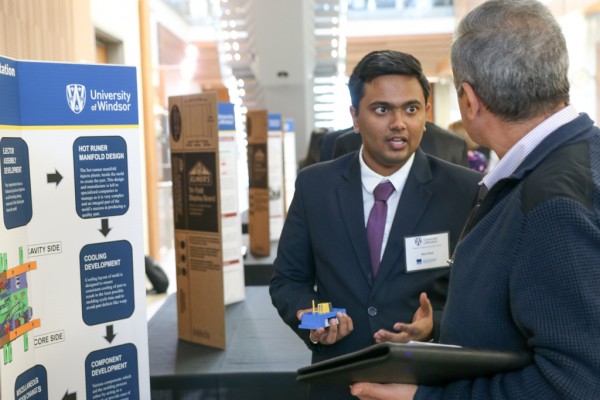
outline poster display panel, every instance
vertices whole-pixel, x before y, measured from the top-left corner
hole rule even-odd
[[[140,150],[136,73],[134,67],[21,61],[0,57],[0,177],[2,213],[0,225],[0,343],[2,350],[0,369],[0,399],[150,399],[146,320]]]

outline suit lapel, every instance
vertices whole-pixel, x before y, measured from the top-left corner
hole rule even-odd
[[[362,193],[362,185],[359,158],[359,152],[357,152],[342,175],[343,179],[337,190],[339,206],[343,220],[353,248],[361,269],[367,281],[371,283],[370,273],[371,269],[367,239],[364,221],[364,213]]]
[[[384,282],[387,276],[392,273],[397,273],[398,265],[405,266],[405,262],[398,257],[405,257],[405,246],[404,241],[405,237],[413,235],[419,222],[425,213],[428,205],[433,194],[426,185],[432,178],[431,171],[426,156],[421,150],[417,150],[413,164],[402,193],[399,202],[382,259],[376,282]]]

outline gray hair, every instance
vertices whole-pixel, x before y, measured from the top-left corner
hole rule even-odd
[[[455,86],[460,96],[462,82],[468,82],[490,111],[506,121],[523,121],[550,111],[559,103],[569,103],[569,85],[568,76],[569,60],[565,39],[558,23],[549,10],[537,0],[490,0],[471,11],[460,23],[456,31],[451,52],[451,60]]]

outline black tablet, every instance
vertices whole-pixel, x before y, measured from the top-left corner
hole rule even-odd
[[[533,362],[529,352],[510,352],[493,350],[471,349],[453,346],[414,342],[404,344],[394,343],[380,343],[358,351],[300,368],[297,372],[297,381],[309,383],[346,384],[357,382],[392,383],[404,383],[430,385],[442,385],[459,379],[470,379],[521,368]]]

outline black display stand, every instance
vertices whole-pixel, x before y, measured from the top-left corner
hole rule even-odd
[[[153,400],[195,399],[250,400],[276,399],[305,400],[308,386],[296,381],[296,370],[302,366],[310,363],[312,353],[306,346],[281,319],[271,302],[267,286],[245,287],[247,300],[226,306],[226,327],[227,347],[225,351],[179,340],[177,336],[177,313],[176,294],[170,295],[148,324],[151,396]]]
[[[270,255],[266,257],[254,256],[248,250],[243,255],[245,282],[245,286],[262,286],[269,285],[271,277],[274,271],[274,263],[277,253],[278,241],[272,241],[271,246]],[[243,234],[243,243],[247,250],[249,248],[249,238],[247,234]]]
[[[407,344],[389,343],[380,343],[362,350],[300,368],[297,377],[297,381],[308,383],[347,384],[359,382],[421,384],[426,385],[442,385],[457,380],[474,378],[521,368],[532,362],[530,353],[505,352],[489,350],[479,350],[439,345],[411,343]]]

